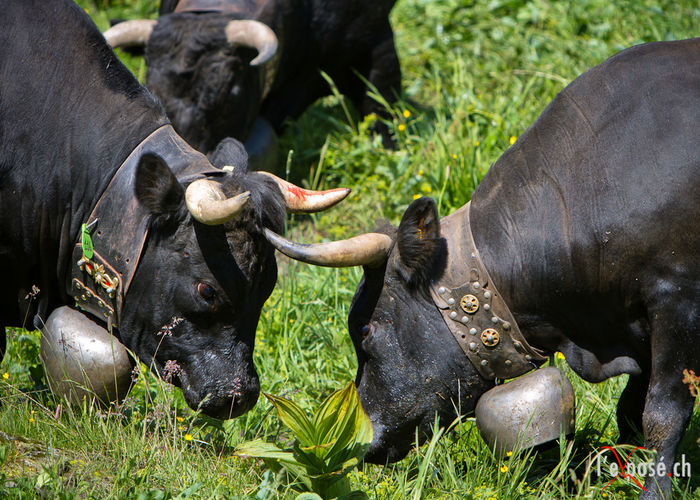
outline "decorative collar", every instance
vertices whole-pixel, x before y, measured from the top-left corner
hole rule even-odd
[[[220,170],[212,168],[204,155],[195,151],[181,138],[177,135],[171,125],[163,125],[148,136],[134,149],[118,169],[96,204],[86,222],[90,230],[94,255],[89,259],[85,257],[80,237],[75,245],[72,255],[71,268],[67,285],[68,294],[75,298],[77,306],[106,322],[110,331],[112,326],[118,327],[122,314],[123,302],[136,270],[148,233],[150,214],[137,200],[134,193],[136,170],[143,153],[155,153],[165,161],[181,182],[205,175],[223,175]]]
[[[441,221],[441,232],[447,243],[448,253],[447,268],[439,281],[431,284],[431,295],[445,322],[463,351],[480,374],[486,378],[510,379],[521,375],[535,368],[547,358],[527,343],[510,311],[491,280],[476,248],[471,231],[469,214],[470,202]]]

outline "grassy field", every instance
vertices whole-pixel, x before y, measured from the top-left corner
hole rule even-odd
[[[404,78],[402,99],[391,109],[398,149],[388,152],[367,132],[373,118],[362,119],[337,96],[321,100],[288,129],[281,141],[285,152],[293,151],[286,173],[293,181],[313,187],[350,186],[354,192],[346,202],[325,214],[290,218],[289,231],[295,238],[311,241],[348,236],[371,228],[383,217],[396,224],[407,205],[420,194],[435,197],[444,216],[466,202],[489,167],[535,119],[551,99],[574,77],[625,47],[648,41],[690,38],[699,33],[700,8],[696,1],[604,0],[554,1],[538,0],[399,0],[392,16]],[[236,444],[257,437],[282,444],[291,436],[263,397],[252,411],[237,420],[221,422],[202,417],[187,408],[179,391],[142,372],[126,402],[110,410],[65,405],[48,393],[38,357],[38,333],[8,329],[8,353],[0,366],[0,498],[107,498],[292,498],[297,495],[287,478],[270,473],[264,463],[232,457]],[[496,459],[482,442],[472,419],[466,419],[435,444],[417,449],[401,462],[387,467],[365,465],[349,474],[353,487],[379,499],[432,498],[513,499],[520,498],[629,498],[639,492],[635,484],[618,479],[603,491],[611,476],[597,474],[591,461],[602,446],[616,444],[615,403],[626,381],[620,377],[595,386],[581,381],[558,359],[575,386],[577,401],[576,437],[549,449]],[[349,304],[362,273],[358,269],[328,270],[282,260],[277,288],[265,306],[258,329],[255,359],[264,392],[290,397],[309,410],[356,375],[355,353],[345,330]],[[79,0],[103,30],[112,18],[156,17],[156,0]],[[680,450],[693,467],[694,477],[674,481],[674,498],[700,498],[700,416],[697,412]],[[141,80],[146,70],[141,59],[119,53]]]

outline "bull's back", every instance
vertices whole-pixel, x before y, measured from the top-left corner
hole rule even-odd
[[[642,281],[671,267],[683,268],[698,277],[697,256],[700,251],[700,149],[697,132],[700,123],[700,39],[647,44],[623,51],[581,76],[559,94],[537,120],[493,166],[473,195],[473,210],[480,222],[475,230],[476,243],[487,247],[495,262],[511,262],[506,274],[526,270],[524,287],[537,294],[549,286],[552,294],[609,293],[624,300],[641,293]]]
[[[62,276],[79,228],[116,169],[136,145],[166,120],[160,108],[116,57],[95,25],[81,8],[69,0],[0,1],[3,14],[0,18],[0,214],[0,269],[6,285],[0,295],[0,302],[16,308],[18,290],[29,289],[35,284],[42,289],[42,297],[55,296],[62,287]],[[9,313],[0,306],[0,324],[18,319],[6,319]]]

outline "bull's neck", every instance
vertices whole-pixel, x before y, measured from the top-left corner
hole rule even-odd
[[[82,223],[124,159],[147,135],[167,121],[158,104],[125,68],[106,44],[99,31],[80,8],[70,2],[58,2],[55,9],[49,9],[41,2],[29,0],[13,4],[5,18],[9,23],[0,22],[0,43],[4,48],[0,57],[0,79],[4,82],[0,94],[0,120],[12,126],[0,127],[0,178],[0,213],[17,215],[3,222],[4,241],[0,242],[0,249],[24,256],[22,262],[8,271],[11,284],[21,290],[36,284],[50,308],[67,299],[62,290],[72,247]]]

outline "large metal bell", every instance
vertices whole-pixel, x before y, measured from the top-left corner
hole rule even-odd
[[[480,397],[475,410],[477,427],[483,439],[501,457],[509,451],[533,447],[559,438],[561,434],[567,435],[573,433],[575,428],[575,397],[570,381],[557,367],[547,367],[529,373],[508,383],[497,386]]]
[[[126,395],[131,383],[131,373],[134,365],[130,356],[123,345],[105,329],[84,314],[67,306],[63,306],[53,311],[42,328],[41,345],[41,357],[52,393],[61,395],[70,401],[76,403],[86,398],[90,400],[95,398],[105,404],[115,401],[121,401]]]

